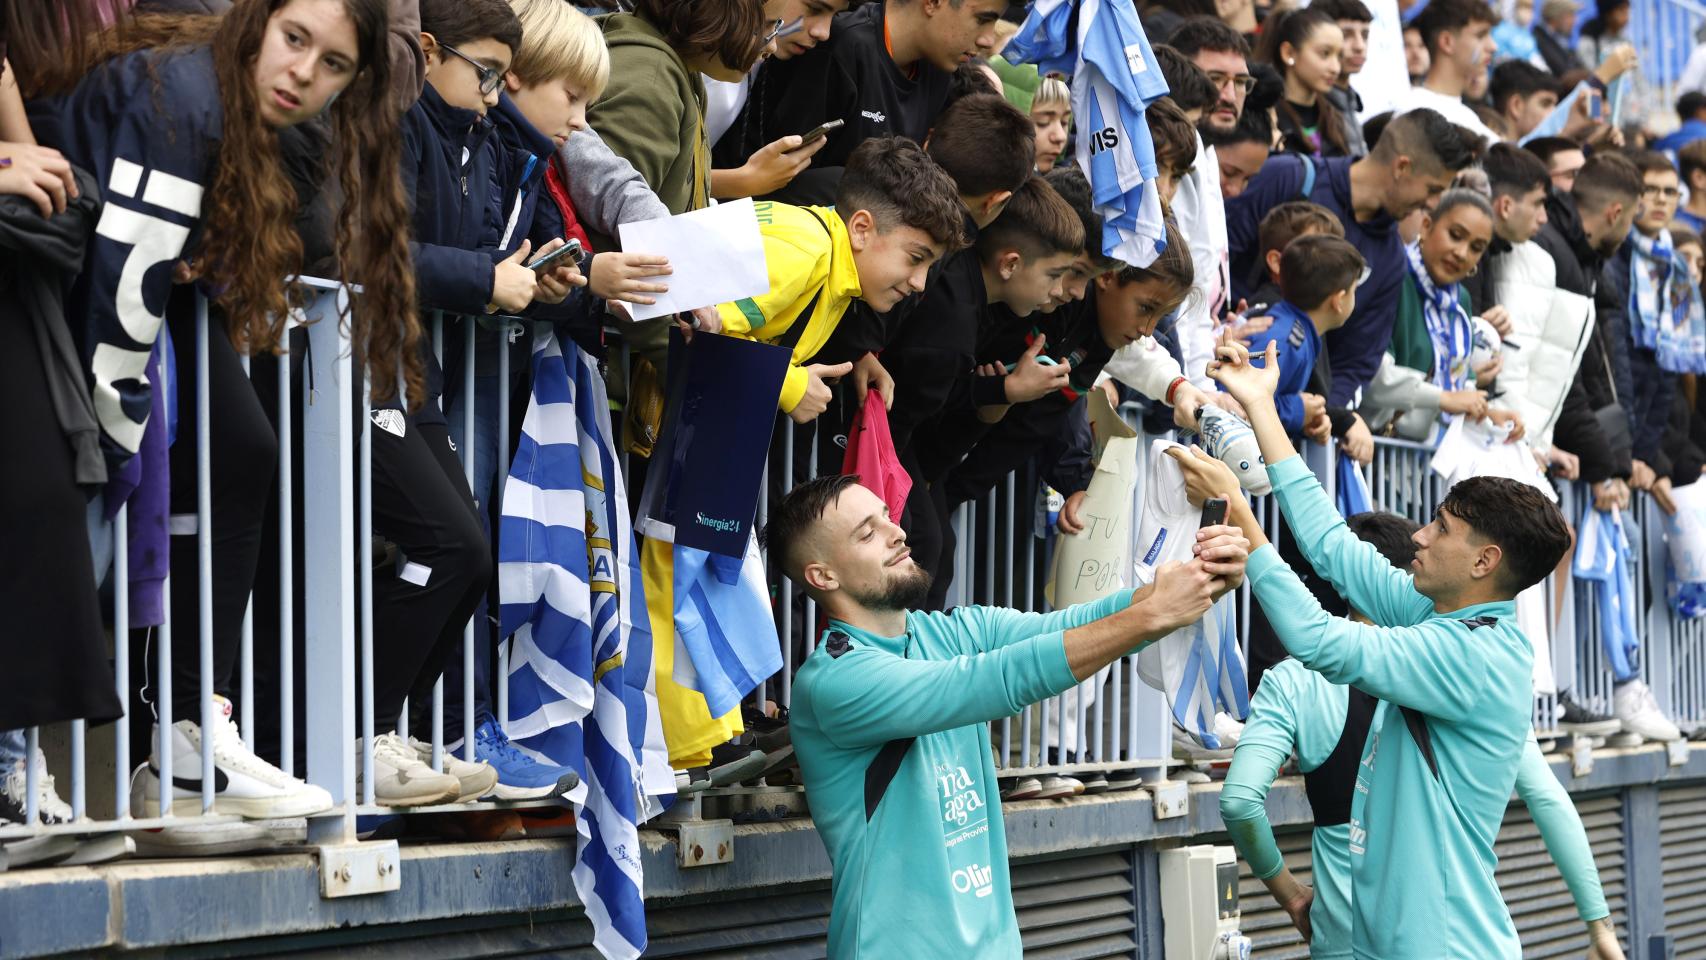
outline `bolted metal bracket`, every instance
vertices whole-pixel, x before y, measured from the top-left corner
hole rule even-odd
[[[1151,793],[1153,799],[1154,817],[1159,820],[1186,816],[1189,812],[1189,785],[1181,781],[1163,780],[1152,783],[1146,783],[1144,787]]]
[[[1686,739],[1666,741],[1667,758],[1669,766],[1675,767],[1685,765],[1689,759],[1690,745]]]
[[[400,851],[395,840],[321,846],[317,848],[320,865],[320,888],[322,897],[328,899],[392,892],[400,890]]]
[[[731,863],[734,858],[733,822],[726,819],[708,819],[656,824],[660,829],[672,830],[676,833],[679,867],[688,868]]]

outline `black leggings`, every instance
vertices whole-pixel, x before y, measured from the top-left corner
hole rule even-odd
[[[375,423],[372,429],[374,535],[396,545],[401,554],[396,567],[376,570],[374,594],[374,700],[376,732],[395,731],[405,696],[416,714],[430,706],[431,689],[452,655],[460,649],[465,627],[492,578],[492,556],[463,473],[443,422],[421,423],[409,416],[401,438]],[[446,698],[460,697],[460,690],[446,690]],[[391,411],[375,411],[376,418]]]
[[[275,489],[278,448],[276,436],[218,314],[209,319],[208,378],[210,420],[212,555],[213,691],[231,698],[244,617],[255,580],[264,520]],[[169,323],[177,364],[177,431],[169,455],[171,479],[170,507],[175,535],[171,537],[172,702],[173,718],[200,721],[198,537],[196,533],[197,483],[195,323],[193,310],[170,310]]]

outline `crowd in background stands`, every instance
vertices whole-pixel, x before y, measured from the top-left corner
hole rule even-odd
[[[635,402],[663,378],[671,328],[780,343],[793,352],[777,411],[727,411],[796,438],[797,473],[838,471],[849,425],[871,390],[880,395],[910,491],[898,507],[916,559],[936,576],[931,605],[945,604],[955,567],[954,510],[1034,463],[1060,532],[1078,532],[1091,469],[1087,394],[1146,403],[1156,433],[1241,409],[1204,373],[1218,339],[1282,343],[1282,413],[1291,431],[1367,464],[1379,435],[1433,443],[1457,414],[1531,450],[1542,483],[1586,483],[1599,511],[1624,510],[1644,490],[1664,509],[1706,470],[1706,321],[1700,291],[1706,213],[1706,92],[1686,88],[1672,118],[1653,98],[1629,39],[1629,0],[1607,0],[1578,34],[1573,0],[1519,1],[1507,17],[1479,0],[1431,0],[1419,8],[1320,0],[1302,9],[1240,1],[1157,0],[1138,9],[1169,95],[1147,106],[1166,249],[1142,266],[1111,259],[1082,159],[1071,82],[1000,56],[1027,9],[995,0],[634,0],[614,10],[547,0],[9,0],[0,41],[0,222],[7,321],[0,324],[0,429],[11,451],[0,477],[0,593],[10,614],[0,645],[1,817],[23,819],[26,726],[149,715],[159,686],[148,641],[171,609],[175,796],[199,809],[200,742],[211,736],[222,783],[216,809],[264,819],[324,811],[331,797],[274,765],[292,745],[268,719],[246,747],[231,712],[238,646],[252,593],[258,644],[276,646],[276,544],[277,384],[243,357],[303,347],[283,326],[289,274],[359,280],[350,334],[372,377],[374,526],[397,569],[376,583],[373,774],[378,802],[391,807],[559,794],[576,773],[515,748],[494,716],[493,503],[510,464],[497,462],[497,405],[526,395],[527,347],[482,328],[476,348],[476,432],[463,436],[460,343],[438,366],[422,310],[551,320],[568,351],[602,365],[640,477],[662,413]],[[667,260],[618,244],[619,227],[749,196],[760,200],[771,293],[647,322],[626,311],[667,289]],[[211,300],[214,729],[202,729],[195,524],[195,290]],[[773,703],[714,718],[664,719],[671,763],[690,785],[786,718]],[[460,691],[460,638],[476,622],[476,758],[433,769],[424,711],[441,674]],[[150,664],[126,704],[114,690],[101,597],[115,548],[105,522],[128,505],[133,662]],[[1565,725],[1609,723],[1652,740],[1681,738],[1632,667],[1621,671],[1611,718],[1559,691]],[[132,724],[137,815],[158,814],[157,733]],[[1258,615],[1249,652],[1252,687],[1285,653]],[[527,264],[567,238],[585,253],[539,272]],[[49,823],[71,815],[43,776],[38,810]],[[1065,795],[1086,785],[1060,776],[1015,795]],[[801,135],[829,120],[844,125],[809,144]],[[494,357],[519,349],[503,384]],[[505,812],[490,836],[524,828]]]

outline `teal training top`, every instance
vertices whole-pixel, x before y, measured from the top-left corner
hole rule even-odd
[[[1022,948],[1009,882],[1006,844],[988,723],[1077,685],[1065,654],[1064,631],[1103,618],[1130,605],[1130,590],[1044,615],[989,607],[959,607],[950,614],[910,612],[904,637],[879,637],[837,621],[798,671],[793,690],[791,727],[812,817],[829,853],[833,871],[828,953],[831,958],[964,957],[1019,958]]]
[[[1284,863],[1263,804],[1270,786],[1294,749],[1303,772],[1313,771],[1333,753],[1345,724],[1348,688],[1330,682],[1290,658],[1265,672],[1221,791],[1220,811],[1235,845],[1258,879],[1266,880],[1279,873]],[[1590,921],[1610,916],[1587,836],[1570,797],[1551,771],[1532,735],[1524,750],[1515,790],[1529,808],[1544,841],[1572,894],[1582,920]],[[1349,824],[1313,828],[1311,840],[1313,899],[1310,913],[1312,958],[1328,960],[1351,957],[1351,867],[1348,846]]]
[[[1357,775],[1347,842],[1354,880],[1352,954],[1370,960],[1520,957],[1520,943],[1496,881],[1494,843],[1515,783],[1519,761],[1530,732],[1532,647],[1516,623],[1514,601],[1492,602],[1443,614],[1373,547],[1350,533],[1327,494],[1297,456],[1267,467],[1286,520],[1307,560],[1355,607],[1381,626],[1367,626],[1328,615],[1270,545],[1253,552],[1248,579],[1282,642],[1296,659],[1334,683],[1358,686],[1380,701]]]

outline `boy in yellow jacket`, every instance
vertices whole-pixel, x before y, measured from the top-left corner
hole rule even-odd
[[[810,422],[827,408],[832,393],[824,381],[850,372],[851,364],[828,366],[807,363],[825,344],[854,299],[864,300],[878,314],[886,313],[907,295],[924,290],[928,270],[937,259],[963,245],[964,211],[955,182],[915,143],[900,137],[870,139],[853,152],[839,185],[834,207],[803,207],[771,202],[756,203],[771,286],[768,293],[719,306],[724,333],[789,346],[793,353],[778,407],[798,423]]]

